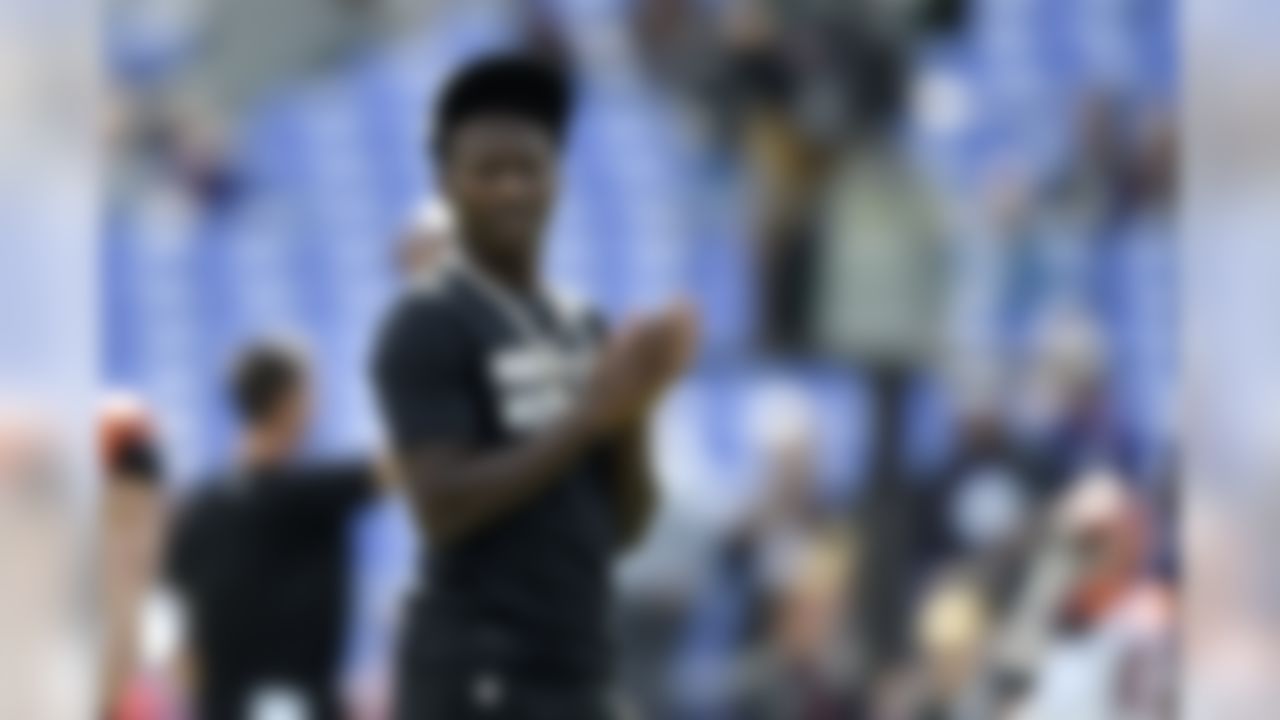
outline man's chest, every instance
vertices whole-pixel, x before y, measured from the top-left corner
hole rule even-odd
[[[521,434],[536,431],[564,416],[581,395],[594,360],[594,348],[588,345],[572,346],[559,343],[537,342],[516,342],[493,348],[485,353],[481,369],[495,415],[505,430]]]
[[[483,329],[471,369],[482,389],[490,415],[505,434],[524,435],[538,431],[563,417],[580,398],[596,361],[600,340],[596,331],[587,322],[559,319],[554,324],[545,320],[534,326],[514,327],[509,323],[490,323]]]

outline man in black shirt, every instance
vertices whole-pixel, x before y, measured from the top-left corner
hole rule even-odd
[[[294,458],[310,416],[306,372],[301,358],[284,346],[262,344],[245,351],[235,371],[232,391],[244,425],[237,468],[208,480],[183,507],[172,530],[166,559],[165,580],[182,607],[195,708],[201,720],[250,720],[263,717],[327,720],[343,717],[336,689],[348,608],[347,530],[354,513],[375,494],[374,474],[370,463],[299,464]]]
[[[597,315],[545,292],[538,277],[542,229],[555,201],[557,156],[570,112],[569,83],[556,71],[521,57],[482,60],[460,74],[446,90],[438,106],[435,152],[446,196],[457,218],[460,246],[455,260],[405,296],[387,319],[374,360],[375,381],[411,500],[431,546],[424,592],[412,600],[400,658],[398,716],[405,720],[487,718],[586,720],[608,717],[610,566],[613,554],[640,536],[655,502],[655,488],[646,464],[645,426],[650,405],[686,362],[694,331],[689,311],[678,308],[634,323],[606,341]]]

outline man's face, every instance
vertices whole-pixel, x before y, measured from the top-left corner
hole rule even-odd
[[[304,377],[299,377],[285,395],[281,397],[279,405],[270,419],[273,429],[290,449],[294,449],[302,444],[309,428],[312,411],[312,398],[308,380]]]
[[[516,265],[531,262],[537,254],[541,232],[552,207],[555,195],[557,150],[552,137],[537,124],[517,118],[496,116],[469,119],[454,131],[443,161],[444,182],[461,228],[462,239],[468,251],[499,265]]]

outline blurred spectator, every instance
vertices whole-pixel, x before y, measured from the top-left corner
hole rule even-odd
[[[813,410],[802,396],[790,389],[764,395],[753,436],[762,453],[762,483],[734,525],[727,531],[713,560],[703,602],[691,614],[693,639],[702,623],[713,623],[719,629],[712,647],[696,647],[694,660],[722,670],[695,681],[696,672],[686,670],[684,679],[697,686],[681,690],[686,711],[696,717],[719,713],[738,718],[736,708],[749,697],[785,682],[786,662],[774,654],[788,651],[776,645],[785,637],[807,647],[802,652],[819,651],[781,628],[791,622],[780,608],[793,585],[806,583],[797,569],[805,565],[815,545],[842,526],[841,517],[822,503],[816,487],[815,445],[817,428]],[[734,657],[752,657],[755,667],[737,668]],[[848,597],[844,579],[837,583],[840,597]],[[823,580],[818,595],[837,588]],[[852,556],[845,547],[842,555],[852,564]],[[796,608],[800,606],[804,590],[798,591]],[[842,578],[852,569],[844,568]]]
[[[808,538],[785,569],[787,574],[776,590],[765,619],[764,645],[746,655],[739,671],[737,696],[730,717],[746,720],[848,720],[867,716],[860,692],[859,669],[853,644],[849,641],[848,608],[855,563],[848,535],[840,532],[818,533]]]
[[[939,471],[922,485],[919,502],[910,518],[921,554],[922,570],[935,572],[960,557],[973,566],[986,591],[983,602],[999,602],[1008,595],[1021,563],[1025,560],[1025,542],[1044,506],[1062,483],[1060,471],[1046,462],[1010,432],[998,401],[990,397],[973,398],[961,407],[955,447]]]
[[[1000,224],[1008,236],[1009,251],[1013,255],[1014,271],[1009,313],[1014,328],[1024,330],[1036,321],[1036,313],[1060,305],[1089,305],[1097,302],[1100,289],[1099,264],[1100,245],[1128,218],[1133,208],[1133,165],[1127,108],[1116,94],[1095,87],[1080,94],[1068,136],[1044,178],[1029,180],[1030,188],[1003,214],[1010,220]]]
[[[916,366],[929,361],[937,350],[946,278],[942,252],[944,234],[939,205],[927,179],[896,142],[889,128],[875,128],[856,137],[841,151],[839,166],[827,191],[817,266],[820,270],[814,278],[815,330],[818,347],[830,356],[882,366]]]
[[[1129,436],[1118,423],[1105,372],[1109,359],[1105,341],[1091,313],[1079,305],[1065,304],[1047,309],[1041,319],[1031,350],[1019,409],[1021,427],[1048,465],[1069,478],[1098,463],[1117,464],[1124,469],[1132,465],[1132,446]]]
[[[108,129],[118,155],[111,164],[110,198],[114,207],[146,214],[163,207],[163,213],[194,221],[230,208],[250,191],[246,177],[233,152],[234,135],[230,118],[220,109],[192,96],[170,97],[150,97],[119,91],[114,97],[118,104]]]
[[[210,212],[225,209],[241,194],[244,180],[234,162],[230,147],[232,140],[226,118],[206,104],[192,100],[166,106],[158,118],[153,139],[163,164],[161,169],[168,172],[197,208]]]
[[[919,666],[916,682],[915,716],[922,720],[940,720],[953,717],[967,717],[958,712],[981,671],[992,619],[986,591],[980,578],[961,570],[950,570],[936,578],[926,589],[915,618],[914,639]]]
[[[1087,243],[1097,239],[1103,222],[1113,220],[1120,209],[1127,172],[1124,117],[1120,103],[1113,95],[1101,90],[1094,90],[1083,95],[1080,100],[1074,127],[1076,137],[1067,144],[1062,164],[1046,186],[1045,209],[1056,215],[1052,220],[1055,229],[1063,233],[1065,242]]]
[[[812,408],[804,397],[796,393],[785,393],[761,404],[765,414],[756,433],[763,459],[763,485],[747,511],[726,539],[726,558],[733,564],[745,563],[767,597],[781,587],[791,571],[792,564],[802,556],[813,535],[820,532],[823,525],[841,519],[824,505],[817,491],[816,460],[817,427]]]
[[[704,88],[711,78],[707,77],[710,62],[717,51],[712,37],[714,21],[705,4],[694,0],[642,0],[633,4],[630,28],[646,70],[662,84],[673,89],[685,100]]]
[[[737,596],[738,587],[729,585],[712,570],[723,539],[723,526],[695,499],[684,497],[667,486],[654,526],[645,542],[625,560],[619,575],[618,609],[619,647],[624,648],[618,660],[619,681],[627,698],[642,718],[680,717],[679,708],[696,702],[683,697],[679,689],[689,676],[685,662],[693,644],[688,637],[706,628],[699,626],[703,620],[721,620],[696,610],[697,602],[723,591]],[[736,648],[742,628],[735,625],[729,630],[735,636],[724,644],[733,646],[712,648],[717,663]]]
[[[823,169],[822,146],[807,129],[800,106],[805,89],[801,70],[791,62],[786,41],[766,11],[756,3],[744,3],[728,13],[724,28],[727,104],[723,110],[735,125],[725,129],[741,142],[753,202],[751,207],[763,320],[761,329],[766,346],[791,350],[802,348],[805,341],[806,288],[811,279],[815,202]]]
[[[568,66],[573,60],[566,32],[567,28],[554,0],[531,0],[514,4],[515,22],[524,51],[553,65]]]
[[[1178,167],[1177,127],[1169,112],[1163,109],[1148,120],[1138,146],[1133,180],[1137,207],[1140,215],[1155,215],[1170,223],[1177,195]]]
[[[1056,508],[1033,570],[1000,641],[996,664],[1007,678],[1020,677],[1018,683],[1003,685],[1006,701],[997,701],[997,706],[1017,708],[1015,717],[1035,719],[1090,717],[1166,718],[1174,714],[1174,618],[1170,594],[1150,575],[1147,516],[1119,477],[1100,470],[1084,477]]]

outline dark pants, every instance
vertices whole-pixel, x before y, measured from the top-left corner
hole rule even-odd
[[[599,683],[557,682],[477,669],[471,670],[433,668],[399,673],[395,719],[402,720],[610,720],[615,719],[606,687]]]

